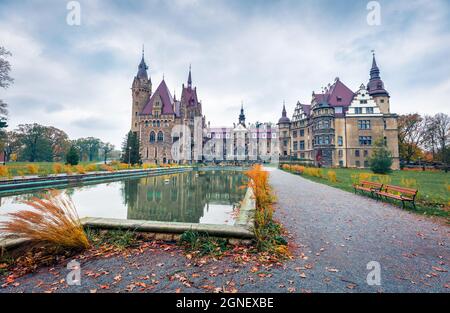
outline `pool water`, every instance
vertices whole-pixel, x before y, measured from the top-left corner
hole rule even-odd
[[[222,224],[233,225],[235,221],[234,214],[239,203],[244,197],[246,179],[242,172],[236,171],[193,171],[153,177],[128,178],[123,180],[92,185],[70,187],[61,189],[71,197],[80,217],[96,217],[156,221],[197,223],[208,224]],[[39,196],[39,192],[0,197],[0,220],[6,220],[6,213],[28,208],[19,201],[33,196]]]

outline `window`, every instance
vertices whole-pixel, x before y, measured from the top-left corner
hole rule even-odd
[[[360,150],[355,150],[355,157],[359,157],[360,155]]]
[[[300,141],[300,150],[305,150],[305,142],[304,141]]]
[[[343,146],[343,137],[342,136],[338,136],[338,146]]]
[[[155,132],[152,131],[150,134],[150,141],[151,143],[155,142]]]
[[[160,127],[160,121],[158,119],[156,123],[157,127]]]
[[[355,110],[355,114],[362,114],[362,108],[358,107],[356,107]]]
[[[344,166],[343,160],[340,160],[339,162],[339,166],[342,167]]]
[[[341,159],[343,156],[343,150],[338,150],[338,155]]]
[[[284,140],[283,143],[284,146],[287,146],[287,142],[288,144],[287,140]]]
[[[373,114],[374,112],[374,108],[372,107],[367,107],[366,109],[366,113],[369,114]]]
[[[299,142],[295,141],[293,143],[293,150],[296,151],[298,150],[298,143]]]
[[[305,159],[305,153],[301,153],[300,156],[301,159]]]
[[[363,155],[364,153],[364,157],[367,157],[368,155],[368,150],[364,150]]]
[[[297,131],[293,131],[293,137],[296,138],[297,136]]]
[[[358,120],[358,128],[363,130],[366,129],[371,129],[371,121],[369,120]]]
[[[384,129],[388,128],[387,127],[387,123],[386,120],[383,119]]]
[[[304,129],[300,130],[300,136],[303,137],[304,135],[304,130],[302,130]]]
[[[148,127],[149,125],[149,121],[145,121],[145,127]]]
[[[387,145],[387,137],[384,137],[383,142],[386,147]]]
[[[370,145],[368,146],[372,145],[372,137],[370,136],[359,136],[359,143],[361,146]]]
[[[367,100],[360,100],[360,104],[367,104]]]
[[[383,98],[382,100],[381,98],[380,103],[384,103],[385,102]]]
[[[369,163],[366,159],[364,162],[364,167],[367,168],[369,167]]]
[[[161,132],[158,132],[157,138],[158,142],[162,142],[164,138],[163,133],[164,132],[159,131]]]
[[[355,163],[356,167],[360,167],[361,165],[359,160],[358,159]]]

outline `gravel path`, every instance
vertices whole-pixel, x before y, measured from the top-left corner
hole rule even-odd
[[[0,288],[0,292],[135,292],[139,291],[156,292],[211,292],[216,288],[242,292],[450,292],[449,264],[450,260],[450,228],[392,206],[307,180],[301,177],[275,169],[269,169],[271,183],[278,198],[276,219],[282,223],[289,233],[289,241],[294,244],[293,253],[294,258],[280,266],[264,267],[254,261],[243,263],[236,263],[229,257],[200,264],[196,264],[184,257],[181,250],[174,245],[164,250],[150,247],[136,253],[81,262],[82,274],[82,286],[67,286],[64,279],[68,272],[64,264],[49,268],[41,268],[37,272],[17,279],[15,285]],[[380,285],[369,285],[366,280],[369,272],[366,265],[373,260],[381,264]]]

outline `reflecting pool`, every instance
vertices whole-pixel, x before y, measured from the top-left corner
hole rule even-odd
[[[151,177],[130,178],[118,181],[82,186],[75,186],[61,189],[71,197],[80,217],[98,217],[140,220],[233,225],[236,207],[244,197],[246,189],[241,187],[247,182],[243,173],[238,171],[208,171],[194,171]],[[6,220],[4,214],[26,208],[20,201],[40,194],[34,192],[10,196],[0,197],[0,220]]]

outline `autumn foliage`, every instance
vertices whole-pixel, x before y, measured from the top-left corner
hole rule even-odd
[[[250,179],[248,185],[252,190],[254,195],[256,207],[254,232],[256,239],[258,250],[275,252],[279,254],[288,254],[287,248],[286,246],[287,242],[281,235],[281,226],[273,221],[273,204],[274,198],[272,194],[268,179],[269,175],[267,171],[263,170],[262,165],[254,165],[251,169],[245,172],[246,176]]]
[[[66,248],[85,249],[89,247],[89,242],[84,231],[72,201],[69,197],[56,190],[51,190],[41,198],[35,197],[21,202],[31,207],[29,210],[23,210],[7,214],[8,220],[0,222],[0,232],[4,233],[8,236],[32,240],[38,242],[49,243]]]

